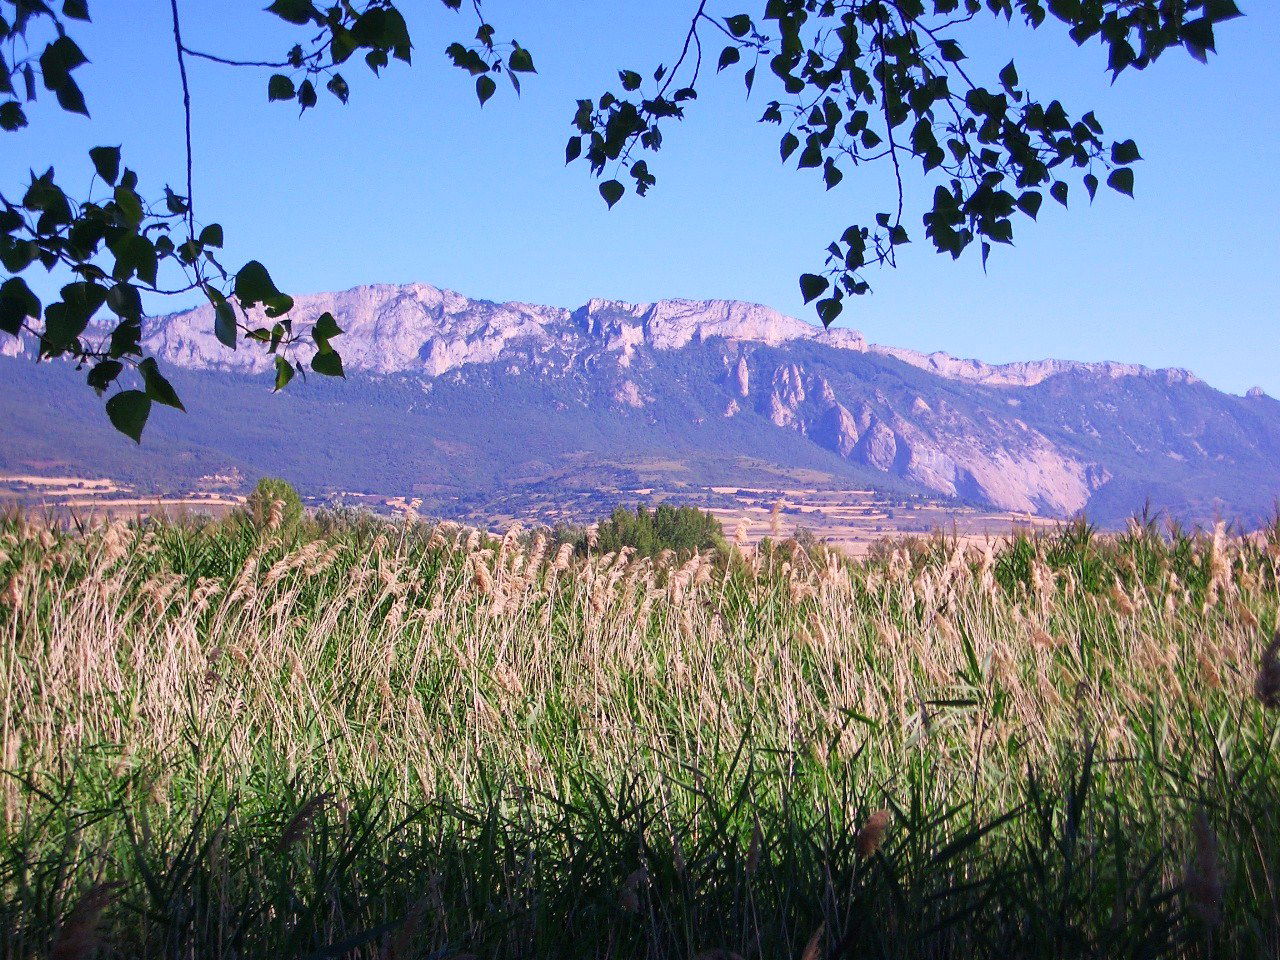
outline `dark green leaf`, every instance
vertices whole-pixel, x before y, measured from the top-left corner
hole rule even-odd
[[[315,106],[318,98],[312,80],[306,79],[299,85],[297,97],[301,110],[304,111]]]
[[[15,336],[19,334],[22,325],[27,318],[39,318],[41,310],[40,300],[33,294],[24,280],[18,277],[11,277],[0,286],[0,329]]]
[[[622,198],[625,192],[625,188],[622,183],[615,179],[604,182],[600,186],[599,191],[610,209]]]
[[[114,186],[119,177],[121,156],[121,147],[96,147],[90,150],[89,153],[98,176],[107,183]]]
[[[42,79],[47,90],[56,91],[69,81],[71,71],[88,62],[77,44],[67,34],[63,34],[46,46],[39,59]]]
[[[140,321],[142,316],[142,306],[140,294],[136,287],[128,283],[117,283],[108,292],[106,304],[120,318],[129,320]]]
[[[750,16],[743,14],[739,14],[725,19],[726,26],[734,37],[740,38],[746,35],[751,29],[752,23]]]
[[[312,369],[316,372],[326,376],[345,377],[344,373],[341,358],[337,351],[330,350],[318,352],[313,358],[311,362]]]
[[[843,309],[843,305],[840,300],[832,298],[828,298],[819,302],[816,308],[820,319],[825,327],[829,327],[838,317]]]
[[[999,75],[1002,84],[1007,90],[1011,91],[1017,86],[1019,79],[1017,71],[1013,61],[1010,61],[1001,71]]]
[[[119,375],[123,370],[123,364],[116,360],[107,359],[96,364],[90,371],[87,377],[88,385],[101,395]]]
[[[216,224],[210,224],[203,228],[198,238],[201,245],[219,248],[223,246],[224,239],[222,226]]]
[[[277,355],[274,359],[276,373],[274,389],[277,392],[287,386],[295,376],[294,370],[291,364],[282,356]]]
[[[246,310],[260,303],[267,305],[268,312],[288,298],[283,296],[276,286],[265,266],[255,259],[244,265],[235,277],[234,294]],[[291,300],[285,310],[293,306]]]
[[[269,101],[277,101],[292,100],[296,95],[295,85],[291,78],[283,74],[276,74],[270,77],[268,84],[268,95]]]
[[[140,197],[133,189],[121,184],[115,188],[113,195],[115,202],[128,225],[136,227],[142,223],[144,212]]]
[[[479,101],[482,106],[496,93],[497,85],[490,75],[486,74],[479,77],[476,81],[476,90]]]
[[[537,73],[531,55],[527,49],[517,46],[510,55],[508,59],[508,69],[515,72]]]
[[[344,104],[348,102],[350,93],[349,86],[343,77],[339,74],[335,74],[326,84],[327,89]]]
[[[335,319],[331,313],[325,312],[316,321],[312,330],[312,337],[318,346],[323,350],[329,347],[329,340],[342,334],[342,330],[338,326]]]
[[[1111,151],[1112,163],[1119,165],[1130,164],[1141,159],[1135,140],[1130,140],[1113,144]]]
[[[228,301],[224,300],[214,305],[214,330],[216,338],[224,345],[234,350],[237,343],[237,326],[234,308]]]
[[[1244,16],[1234,0],[1207,0],[1205,7],[1205,14],[1208,19],[1216,23]]]
[[[140,444],[141,436],[149,415],[152,401],[145,393],[139,390],[127,390],[114,395],[106,402],[106,411],[111,422],[116,429]]]
[[[1118,192],[1133,197],[1134,175],[1132,168],[1122,167],[1113,171],[1108,178],[1107,184]]]
[[[20,105],[17,101],[8,101],[0,105],[0,129],[12,132],[27,126],[28,122],[25,114]]]
[[[806,273],[800,277],[800,287],[802,295],[806,304],[814,300],[829,288],[829,280],[825,277]]]
[[[156,402],[185,411],[185,408],[168,380],[161,374],[154,358],[148,357],[141,362],[138,368],[143,377],[147,397]]]
[[[721,71],[734,64],[739,63],[741,56],[739,49],[733,46],[726,46],[720,56],[718,64],[718,70]]]
[[[82,92],[74,80],[68,77],[55,89],[55,96],[60,106],[67,112],[80,114],[88,118],[89,112]]]
[[[266,9],[287,22],[297,25],[304,25],[319,17],[312,3],[307,0],[274,0]]]
[[[799,141],[795,134],[788,132],[781,137],[780,150],[782,161],[786,162],[789,158],[799,146]]]

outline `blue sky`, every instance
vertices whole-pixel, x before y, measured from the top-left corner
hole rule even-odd
[[[668,297],[745,299],[807,318],[795,278],[820,266],[827,242],[889,202],[884,172],[857,172],[828,194],[815,176],[779,165],[776,128],[756,124],[766,96],[746,103],[737,74],[708,82],[685,122],[669,129],[665,149],[650,163],[660,182],[652,194],[607,211],[581,163],[565,168],[562,155],[576,99],[616,86],[617,68],[647,71],[678,54],[692,1],[486,0],[489,19],[532,51],[539,70],[518,100],[507,87],[481,111],[467,78],[444,60],[444,45],[473,31],[475,22],[430,0],[405,0],[416,42],[414,67],[393,66],[379,81],[353,68],[350,106],[328,99],[300,120],[289,106],[265,102],[266,73],[193,62],[197,212],[226,228],[228,264],[261,258],[284,290],[300,293],[374,282],[427,282],[476,297],[574,306],[593,296],[642,301]],[[1060,98],[1077,113],[1093,107],[1112,137],[1136,139],[1143,153],[1134,201],[1104,190],[1092,206],[1076,201],[1069,212],[1046,203],[1039,223],[1022,225],[1016,248],[996,250],[985,276],[976,258],[953,263],[921,243],[907,247],[899,268],[872,276],[876,292],[851,304],[841,321],[879,342],[1000,362],[1050,356],[1188,367],[1222,389],[1240,392],[1257,383],[1280,396],[1280,101],[1275,98],[1280,12],[1274,3],[1239,0],[1248,16],[1219,28],[1219,55],[1204,67],[1177,50],[1144,73],[1127,73],[1112,87],[1100,47],[1075,48],[1056,27],[1033,32],[988,21],[962,39],[976,69],[996,70],[1012,56],[1033,95]],[[182,180],[180,97],[166,0],[91,2],[95,23],[76,34],[93,63],[78,71],[94,120],[36,108],[31,129],[4,137],[0,185],[14,193],[30,167],[52,163],[69,183],[88,183],[88,147],[119,143],[146,187]],[[293,39],[253,2],[183,0],[188,45],[243,58],[276,57]],[[719,13],[755,12],[756,2],[725,0]]]

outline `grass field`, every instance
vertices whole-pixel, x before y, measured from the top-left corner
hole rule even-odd
[[[68,535],[13,515],[0,523],[0,918],[4,957],[689,958],[1273,957],[1280,955],[1280,766],[1276,752],[1280,665],[1270,642],[1280,600],[1280,529],[1249,538],[1171,533],[1146,524],[1106,539],[1078,526],[985,549],[940,538],[900,543],[858,563],[786,542],[718,557],[571,556],[536,533],[489,539],[457,528],[353,519],[309,520],[295,530],[233,522],[104,526]]]

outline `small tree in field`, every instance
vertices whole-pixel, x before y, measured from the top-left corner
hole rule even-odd
[[[303,516],[304,508],[298,492],[288,481],[277,477],[262,477],[247,498],[244,509],[248,518],[258,527],[290,530],[296,528]]]
[[[679,554],[710,549],[723,549],[725,545],[721,524],[712,514],[691,506],[674,507],[663,503],[652,511],[639,505],[634,512],[620,507],[598,526],[598,550],[605,552],[615,552],[625,547],[633,548],[640,557],[655,557],[669,548]]]

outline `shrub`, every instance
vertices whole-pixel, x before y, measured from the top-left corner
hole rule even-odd
[[[634,512],[621,507],[615,509],[608,519],[600,523],[597,532],[599,550],[603,552],[617,551],[625,547],[633,548],[639,556],[655,557],[668,548],[679,553],[725,548],[725,541],[721,524],[712,514],[691,506],[675,507],[662,503],[652,511],[642,505],[635,508]]]
[[[295,529],[303,516],[304,508],[298,492],[288,481],[277,477],[262,477],[247,498],[244,508],[248,518],[257,526],[278,529]]]

